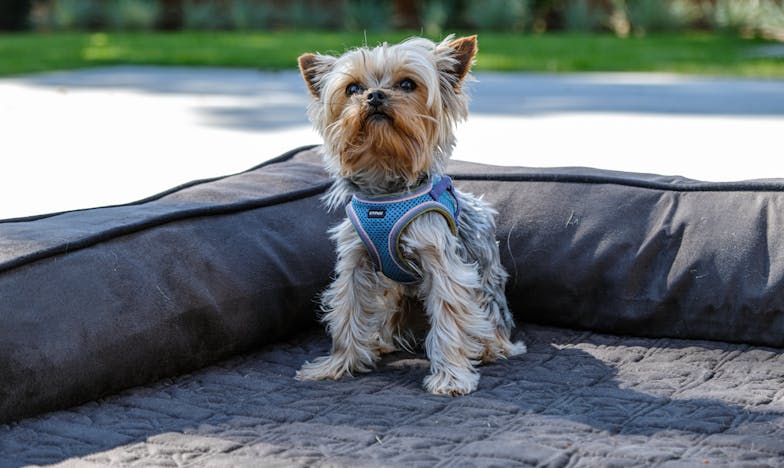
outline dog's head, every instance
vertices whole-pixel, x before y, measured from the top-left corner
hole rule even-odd
[[[383,44],[374,48],[358,48],[338,57],[323,55],[305,54],[299,57],[299,66],[313,99],[309,112],[310,118],[324,139],[328,170],[334,175],[369,184],[412,186],[424,175],[435,171],[442,172],[454,145],[453,126],[467,117],[467,98],[462,89],[477,50],[476,35],[455,40],[451,36],[438,44],[422,38],[412,38],[395,45]]]

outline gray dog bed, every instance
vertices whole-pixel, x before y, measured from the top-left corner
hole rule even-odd
[[[0,427],[0,466],[59,462],[73,457],[85,464],[305,464],[309,463],[423,465],[470,463],[656,463],[670,460],[771,463],[784,461],[784,399],[783,333],[784,184],[780,180],[712,184],[671,177],[581,169],[502,168],[455,162],[449,167],[459,189],[485,195],[497,208],[502,259],[511,276],[507,293],[519,324],[517,334],[529,343],[529,354],[482,367],[479,391],[457,399],[428,395],[419,387],[426,370],[425,356],[398,353],[386,358],[377,372],[336,382],[295,382],[292,372],[305,360],[328,351],[329,342],[315,322],[316,296],[329,280],[334,259],[326,231],[341,215],[326,213],[317,199],[328,185],[314,148],[301,148],[242,174],[189,184],[134,204],[0,222],[0,420],[12,424]],[[97,399],[122,390],[158,381],[106,399]],[[198,373],[160,381],[212,365]]]

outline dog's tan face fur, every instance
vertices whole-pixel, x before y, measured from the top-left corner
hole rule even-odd
[[[465,119],[467,112],[467,99],[461,88],[477,49],[475,35],[452,41],[448,40],[437,44],[424,39],[413,39],[400,44],[358,49],[338,57],[309,54],[299,56],[299,66],[314,99],[309,111],[310,117],[325,140],[326,152],[338,160],[326,162],[333,175],[350,178],[361,185],[388,188],[394,185],[411,186],[436,165],[441,170],[454,145],[453,129],[456,122]]]

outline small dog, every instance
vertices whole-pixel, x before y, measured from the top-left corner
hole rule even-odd
[[[337,245],[336,278],[323,295],[323,321],[332,339],[331,354],[305,363],[295,376],[298,380],[331,379],[371,370],[382,353],[411,348],[412,327],[423,306],[429,329],[424,343],[431,371],[424,381],[425,388],[434,394],[459,395],[475,391],[480,380],[474,365],[526,352],[524,343],[509,341],[513,321],[503,292],[508,275],[500,264],[493,209],[481,199],[454,189],[444,169],[455,142],[453,128],[467,117],[467,96],[462,90],[477,51],[476,35],[455,40],[452,36],[439,43],[415,37],[396,45],[354,49],[339,57],[304,53],[297,61],[313,99],[307,113],[325,141],[322,148],[326,169],[335,180],[324,199],[330,210],[346,204],[347,218],[329,232]]]

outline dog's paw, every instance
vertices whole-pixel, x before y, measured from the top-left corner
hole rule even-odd
[[[351,376],[355,373],[360,373],[369,372],[372,368],[372,363],[368,365],[357,359],[352,359],[334,355],[320,356],[311,362],[305,362],[295,375],[295,379],[300,381],[309,380],[337,380],[345,376]]]
[[[520,355],[527,352],[526,346],[522,341],[512,342],[504,338],[485,344],[484,351],[480,359],[481,362],[485,364],[493,362],[499,359],[506,359],[510,357]]]
[[[344,360],[340,360],[331,355],[329,356],[322,356],[315,359],[311,362],[306,361],[295,374],[295,379],[300,381],[309,380],[325,380],[329,379],[336,380],[344,376],[352,374],[348,365]]]
[[[512,343],[508,350],[506,355],[510,357],[511,356],[515,356],[524,354],[527,352],[527,348],[525,344],[521,341],[516,342]]]
[[[472,392],[477,389],[479,378],[479,374],[472,369],[461,369],[457,370],[451,369],[455,372],[448,372],[444,370],[437,371],[424,378],[424,388],[431,393],[441,395],[455,396],[464,395]]]

